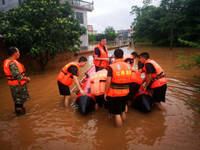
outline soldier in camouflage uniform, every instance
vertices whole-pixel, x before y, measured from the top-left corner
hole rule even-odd
[[[10,79],[10,88],[11,92],[15,105],[15,109],[16,115],[21,115],[25,114],[25,109],[23,105],[25,101],[29,100],[30,99],[26,84],[26,83],[30,81],[30,78],[25,76],[25,75],[24,71],[23,74],[20,67],[21,65],[23,69],[24,68],[22,64],[21,64],[16,60],[19,58],[20,54],[18,49],[14,47],[11,47],[8,52],[8,53],[10,57],[4,61],[4,71],[8,79],[8,82]],[[13,84],[13,83],[12,81],[13,81],[18,84]],[[8,73],[6,73],[6,69]]]

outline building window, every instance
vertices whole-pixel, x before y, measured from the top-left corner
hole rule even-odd
[[[5,5],[5,0],[2,0],[2,5]]]
[[[81,22],[79,23],[84,24],[84,20],[83,13],[79,12],[76,12],[76,18]]]
[[[22,4],[22,0],[18,0],[19,5]]]
[[[80,0],[72,0],[72,3],[76,5],[80,5]]]

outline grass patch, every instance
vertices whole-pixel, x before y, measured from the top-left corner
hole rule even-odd
[[[189,70],[191,70],[193,65],[191,64],[186,64],[182,65],[178,65],[174,68],[180,69]]]
[[[200,80],[200,76],[197,75],[193,75],[193,77],[199,80]]]

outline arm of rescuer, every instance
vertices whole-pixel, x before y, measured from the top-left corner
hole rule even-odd
[[[149,63],[147,63],[146,65],[145,63],[146,73],[146,82],[144,90],[148,89],[147,88],[151,83],[152,78],[151,74],[154,73],[156,73],[156,71],[153,65]]]
[[[96,55],[94,55],[94,59],[96,60],[100,60],[109,61],[109,57],[107,58],[100,58]]]
[[[99,48],[95,48],[95,52],[94,59],[96,60],[100,60],[109,61],[109,58],[100,58],[100,54],[101,56]]]
[[[26,80],[28,83],[30,80],[30,78],[22,75],[21,74],[18,69],[18,68],[14,62],[11,62],[9,66],[9,68],[13,77],[17,79],[16,80],[20,81],[21,80]]]
[[[146,74],[146,83],[144,89],[144,91],[148,89],[147,88],[151,81],[151,74]]]
[[[112,70],[108,65],[107,69],[108,71],[107,78],[105,86],[104,99],[106,101],[108,100],[106,99],[108,90],[110,88],[112,77]]]
[[[86,93],[82,90],[80,81],[78,77],[78,68],[75,66],[73,65],[68,68],[68,72],[70,72],[73,76],[73,80],[74,78],[75,83],[82,95],[83,95]]]
[[[86,94],[85,93],[82,89],[80,83],[80,82],[77,76],[74,76],[74,79],[75,83],[79,90],[82,95]]]
[[[141,74],[143,71],[144,64],[140,63],[142,62],[138,60],[138,70]]]

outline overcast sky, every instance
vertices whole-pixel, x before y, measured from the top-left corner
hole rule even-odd
[[[94,0],[94,9],[92,12],[88,12],[88,23],[89,25],[93,25],[94,30],[96,30],[99,32],[103,32],[104,30],[107,26],[111,26],[114,27],[115,30],[125,29],[129,29],[131,24],[133,21],[133,15],[130,14],[131,8],[131,6],[136,5],[140,7],[143,5],[142,0]],[[90,0],[91,3],[92,0]]]

